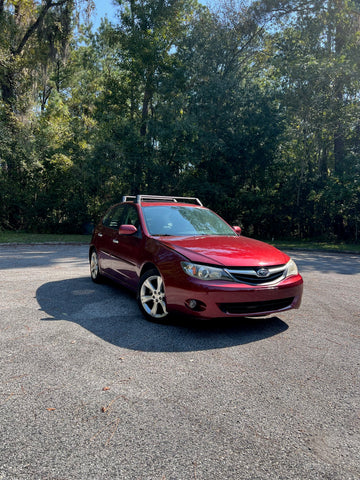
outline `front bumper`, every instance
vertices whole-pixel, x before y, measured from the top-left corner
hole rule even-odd
[[[168,311],[189,314],[195,317],[206,319],[225,317],[237,317],[264,316],[300,307],[303,289],[303,281],[300,275],[289,277],[276,285],[255,287],[244,284],[228,282],[203,282],[189,277],[183,278],[180,286],[173,283],[167,284],[166,293]],[[189,307],[195,305],[194,309]]]

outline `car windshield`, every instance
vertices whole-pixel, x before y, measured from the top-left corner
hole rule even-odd
[[[234,230],[218,216],[209,210],[202,208],[182,206],[165,206],[153,206],[143,207],[143,211],[146,224],[148,230],[151,235],[158,236],[168,235],[175,236],[201,236],[206,235],[229,236],[236,236]]]

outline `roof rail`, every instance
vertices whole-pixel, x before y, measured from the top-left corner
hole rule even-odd
[[[136,201],[136,196],[123,196],[122,198],[122,202]]]
[[[159,202],[164,201],[171,201],[176,203],[179,201],[190,201],[196,203],[200,206],[203,206],[202,202],[197,198],[193,197],[189,197],[167,196],[144,195],[137,195],[135,196],[123,196],[122,201],[125,202],[132,201],[135,203],[141,203],[144,201],[154,202],[159,201]]]

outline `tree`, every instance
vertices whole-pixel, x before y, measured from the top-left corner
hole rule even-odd
[[[1,32],[0,37],[1,53],[0,74],[0,90],[3,102],[13,110],[19,109],[23,110],[29,104],[25,101],[20,104],[19,100],[23,100],[23,95],[29,91],[28,82],[35,82],[36,66],[42,63],[47,63],[49,58],[55,59],[60,55],[65,55],[65,47],[71,33],[71,18],[74,6],[73,0],[48,0],[40,3],[35,1],[23,2],[13,0],[0,3],[0,20]]]
[[[36,214],[34,207],[39,175],[42,171],[42,159],[36,149],[36,140],[34,131],[37,121],[39,83],[43,92],[41,107],[43,108],[49,97],[49,83],[55,69],[53,65],[59,65],[60,59],[64,58],[72,30],[72,19],[74,4],[73,0],[47,0],[42,2],[10,0],[0,2],[0,153],[1,157],[0,174],[0,182],[5,192],[13,192],[4,198],[7,213],[0,221],[11,228],[23,228],[34,222],[33,218]],[[43,72],[47,72],[46,79]]]
[[[280,79],[278,94],[280,104],[286,109],[287,125],[287,134],[284,138],[281,151],[282,165],[288,165],[290,170],[280,167],[280,172],[287,172],[287,183],[291,185],[287,202],[291,207],[283,205],[282,209],[290,211],[299,235],[305,236],[320,235],[344,231],[348,216],[343,208],[338,213],[322,204],[323,212],[320,215],[319,198],[326,198],[320,194],[324,189],[332,191],[335,199],[339,194],[344,195],[347,189],[333,188],[338,182],[349,185],[347,179],[356,174],[356,158],[353,154],[355,136],[351,133],[357,129],[359,82],[358,36],[359,22],[359,15],[354,8],[358,2],[338,1],[307,2],[307,9],[293,9],[286,27],[270,35],[271,54],[270,65],[276,68],[275,78]],[[338,196],[339,204],[343,201]]]
[[[302,0],[226,1],[215,11],[189,0],[117,0],[119,20],[115,25],[105,20],[97,32],[83,26],[79,38],[72,37],[74,4],[69,0],[0,1],[0,227],[15,228],[81,230],[84,223],[97,218],[109,204],[117,202],[124,193],[151,193],[196,195],[232,222],[241,223],[247,233],[262,237],[298,236],[358,239],[360,202],[359,123],[360,60],[358,54],[359,2],[354,0]]]

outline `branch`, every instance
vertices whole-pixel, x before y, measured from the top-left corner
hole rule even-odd
[[[39,15],[37,19],[28,29],[16,49],[11,52],[16,56],[21,54],[26,44],[30,38],[38,29],[42,21],[46,15],[49,9],[53,7],[61,6],[67,3],[68,0],[60,0],[57,2],[53,2],[53,0],[47,0],[45,5],[41,10]]]

